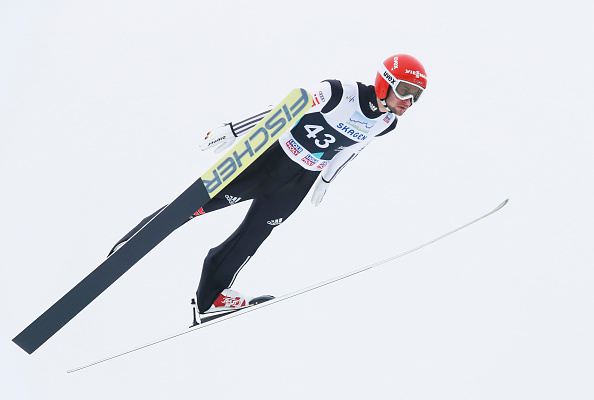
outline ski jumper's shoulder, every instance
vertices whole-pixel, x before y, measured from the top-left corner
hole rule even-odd
[[[338,80],[327,80],[323,82],[325,82],[330,89],[330,95],[327,102],[324,106],[321,111],[323,113],[327,113],[333,110],[340,103],[344,91],[341,82]]]
[[[309,113],[319,112],[323,114],[328,114],[337,108],[346,96],[346,100],[348,101],[357,97],[357,88],[356,83],[337,80],[335,79],[329,79],[321,82],[308,90],[312,94],[313,100],[313,107],[309,111]]]

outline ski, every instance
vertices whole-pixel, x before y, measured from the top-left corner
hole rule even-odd
[[[37,349],[62,328],[73,318],[142,258],[235,178],[272,145],[285,131],[293,126],[308,110],[312,103],[312,97],[303,89],[297,88],[292,91],[255,126],[250,132],[245,135],[214,165],[179,196],[159,212],[120,248],[112,254],[80,282],[13,339],[14,343],[30,354]]]
[[[178,337],[186,334],[248,313],[263,308],[317,289],[371,269],[409,254],[438,241],[479,221],[495,213],[505,206],[509,202],[508,198],[494,209],[486,214],[440,236],[427,242],[402,253],[356,270],[350,272],[293,292],[255,305],[231,311],[211,320],[198,322],[196,318],[196,312],[194,306],[194,322],[190,328],[179,332],[120,353],[67,371],[69,374],[95,365],[103,363],[146,348]]]

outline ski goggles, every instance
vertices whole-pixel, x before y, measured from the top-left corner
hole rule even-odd
[[[403,100],[412,99],[413,103],[417,102],[423,93],[423,89],[420,87],[411,83],[405,81],[397,80],[396,84],[392,85],[395,94],[399,99]]]
[[[415,84],[408,81],[398,79],[393,76],[383,64],[379,72],[382,76],[389,84],[392,88],[395,94],[399,99],[403,100],[412,99],[413,103],[417,102],[421,96],[424,90],[421,86]]]

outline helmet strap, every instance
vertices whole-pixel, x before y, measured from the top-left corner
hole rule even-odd
[[[387,105],[386,100],[387,99],[379,99],[381,103],[385,108],[389,112],[393,112],[393,110]]]

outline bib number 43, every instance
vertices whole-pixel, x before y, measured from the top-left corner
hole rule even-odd
[[[319,148],[326,148],[332,143],[336,141],[335,137],[327,133],[323,133],[323,138],[319,140],[318,136],[324,129],[324,127],[317,125],[305,125],[304,128],[308,133],[306,137],[311,139],[315,139],[314,142]]]

